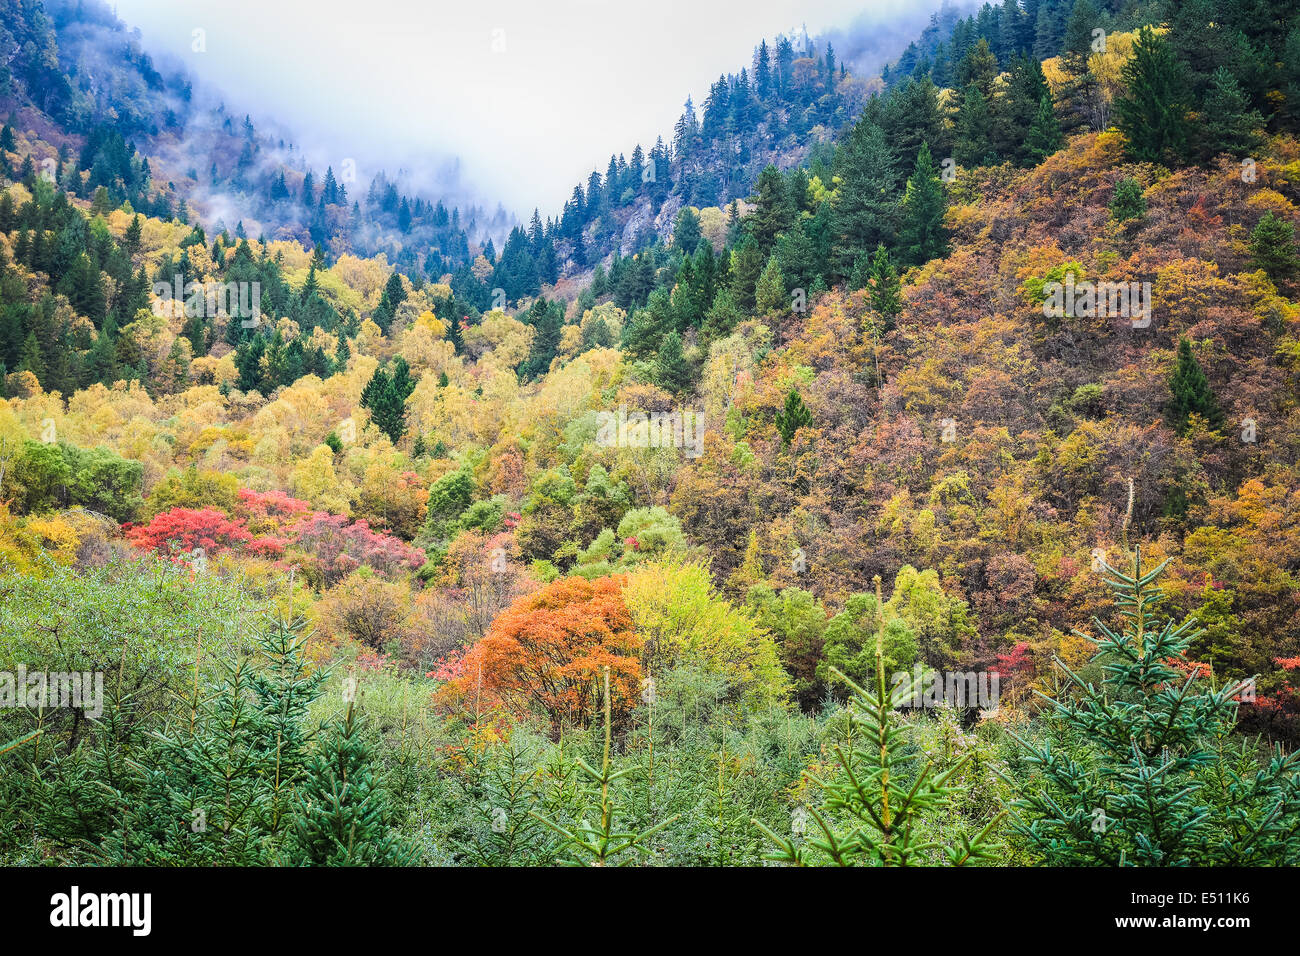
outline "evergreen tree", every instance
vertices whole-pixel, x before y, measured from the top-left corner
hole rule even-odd
[[[675,224],[673,239],[674,248],[679,249],[687,256],[693,256],[701,240],[702,236],[698,214],[695,210],[689,207],[684,207],[679,211]]]
[[[948,254],[947,234],[943,224],[947,205],[945,192],[937,169],[932,160],[928,144],[922,144],[913,173],[907,182],[903,202],[903,221],[898,235],[905,263],[919,265]]]
[[[461,328],[461,320],[453,314],[448,317],[447,324],[446,339],[452,344],[455,354],[459,355],[464,352],[464,345],[463,334]]]
[[[580,822],[571,829],[534,810],[529,811],[530,815],[560,835],[569,857],[558,860],[563,864],[573,866],[594,866],[625,865],[635,860],[630,852],[644,845],[650,836],[674,822],[680,815],[675,815],[641,832],[623,832],[616,828],[616,821],[625,815],[625,809],[611,794],[611,784],[621,778],[639,777],[645,774],[644,768],[638,766],[618,771],[612,769],[610,757],[612,732],[609,668],[605,666],[603,703],[604,719],[604,738],[601,767],[599,771],[580,758],[575,762],[584,782],[580,797],[597,821],[594,825],[581,807],[576,814]]]
[[[675,330],[668,333],[664,338],[655,363],[655,382],[661,387],[674,394],[678,394],[690,387],[692,376],[691,367],[684,357],[681,337]]]
[[[886,248],[882,244],[877,249],[871,261],[870,270],[870,298],[873,309],[883,317],[882,333],[893,329],[896,318],[902,311],[901,281]]]
[[[813,420],[812,415],[796,389],[789,390],[783,410],[777,412],[776,419],[776,426],[784,445],[789,446],[799,429],[812,426]]]
[[[965,90],[956,121],[955,159],[963,166],[981,166],[996,163],[997,159],[993,145],[993,126],[987,98],[973,82]]]
[[[947,846],[925,836],[924,818],[947,810],[961,790],[951,783],[973,756],[969,753],[938,774],[929,762],[918,771],[907,741],[908,727],[896,708],[896,701],[910,697],[918,680],[893,687],[888,681],[884,648],[886,627],[880,591],[880,577],[876,576],[875,680],[869,692],[832,666],[830,673],[849,688],[853,698],[845,717],[851,740],[848,752],[837,742],[832,749],[839,772],[812,780],[822,792],[821,808],[806,808],[817,827],[803,844],[778,836],[756,819],[752,822],[777,846],[767,859],[798,866],[819,865],[905,866],[932,863],[936,857],[949,865],[960,866],[994,856],[987,839],[1005,813],[997,813],[973,836],[963,835]]]
[[[1147,572],[1138,548],[1130,575],[1101,562],[1101,572],[1124,621],[1118,633],[1094,617],[1097,636],[1075,632],[1095,645],[1103,679],[1099,688],[1055,660],[1072,694],[1048,698],[1050,738],[1038,743],[1009,730],[1035,772],[1036,789],[1012,803],[1012,825],[1050,865],[1154,866],[1263,865],[1293,862],[1300,851],[1300,752],[1259,754],[1253,741],[1230,744],[1228,737],[1236,722],[1237,698],[1251,683],[1210,686],[1184,654],[1199,632],[1194,616],[1179,624],[1156,617],[1164,595],[1157,583],[1168,561]]]
[[[623,328],[621,347],[632,360],[651,361],[657,356],[665,336],[675,329],[674,312],[667,289],[656,289],[650,296],[649,302],[642,308],[636,310],[628,319]]]
[[[557,353],[563,329],[564,308],[561,303],[549,303],[543,298],[538,298],[531,306],[527,315],[527,324],[533,328],[534,332],[529,354],[518,370],[525,379],[539,378],[548,371]]]
[[[341,327],[337,333],[335,353],[334,359],[336,368],[341,370],[346,368],[347,363],[351,356],[350,348],[347,337],[343,329]]]
[[[776,254],[786,286],[792,290],[799,289],[808,290],[812,283],[820,274],[819,262],[824,265],[824,260],[818,260],[817,250],[804,225],[803,220],[797,220],[794,224],[778,241]]]
[[[1132,57],[1124,64],[1121,73],[1126,86],[1125,94],[1115,100],[1118,128],[1126,136],[1128,154],[1137,161],[1176,164],[1186,160],[1190,135],[1185,71],[1167,40],[1156,34],[1148,27],[1143,27],[1134,46]]]
[[[370,410],[373,423],[396,444],[406,430],[406,400],[414,389],[415,384],[409,374],[409,366],[403,357],[399,356],[391,361],[391,372],[387,372],[382,368],[377,368],[361,394],[360,404]]]
[[[1145,215],[1147,208],[1141,183],[1133,177],[1127,177],[1117,182],[1109,209],[1112,215],[1117,221],[1122,223],[1131,220],[1138,219]]]
[[[350,701],[346,711],[326,728],[318,749],[306,767],[303,783],[298,787],[291,860],[298,865],[359,866],[401,865],[409,860],[410,853],[389,830],[387,796],[378,778],[370,747],[365,738],[365,720],[357,713],[355,701]]]
[[[1251,233],[1249,244],[1253,265],[1264,271],[1275,284],[1290,280],[1300,269],[1300,257],[1297,256],[1293,224],[1271,211],[1262,217]]]
[[[1221,429],[1223,425],[1223,415],[1207,379],[1186,337],[1179,341],[1176,366],[1169,382],[1172,399],[1169,409],[1169,419],[1175,430],[1182,434],[1188,427],[1190,414],[1196,413],[1214,429]]]
[[[772,315],[786,309],[789,303],[787,299],[785,284],[777,254],[773,252],[762,272],[756,285],[755,294],[756,312],[760,315]]]
[[[1046,95],[1040,100],[1037,112],[1024,138],[1024,154],[1029,163],[1038,163],[1064,146],[1064,137],[1054,111],[1050,97]]]
[[[29,332],[22,346],[16,371],[30,371],[44,387],[48,384],[47,377],[48,373],[42,349],[34,331]]]
[[[768,164],[759,175],[753,200],[757,207],[746,220],[746,225],[764,257],[769,256],[779,235],[789,229],[798,212],[787,190],[785,180],[775,165]]]
[[[868,255],[879,244],[893,242],[896,225],[898,183],[895,158],[881,128],[864,120],[854,128],[847,143],[836,156],[841,179],[839,199],[834,208],[832,225],[835,238],[834,265],[838,276],[847,277],[859,256]]]
[[[756,288],[767,260],[754,237],[746,235],[731,254],[730,289],[737,306],[745,312],[752,313],[756,308]]]
[[[729,336],[744,317],[729,289],[723,288],[717,294],[705,317],[701,332],[702,343],[707,347],[710,343]]]
[[[1246,156],[1259,147],[1264,140],[1260,132],[1265,123],[1264,116],[1250,106],[1250,100],[1231,72],[1226,67],[1219,67],[1213,74],[1196,129],[1199,158],[1206,163],[1224,152],[1235,157]]]
[[[386,334],[400,304],[405,301],[406,295],[399,273],[394,271],[388,279],[382,292],[380,301],[372,314],[372,318],[382,331]]]

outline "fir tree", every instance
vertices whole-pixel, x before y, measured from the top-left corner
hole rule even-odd
[[[776,426],[784,445],[789,446],[800,428],[809,427],[813,424],[812,414],[803,401],[797,390],[791,389],[788,394],[783,409],[776,414]]]
[[[408,365],[403,357],[399,356],[391,362],[391,372],[387,372],[382,368],[377,368],[361,394],[360,404],[370,410],[373,423],[396,444],[404,433],[406,426],[406,400],[414,389],[415,382],[410,378]]]
[[[1101,688],[1054,660],[1072,694],[1048,698],[1050,738],[1038,743],[1009,730],[1035,771],[1036,788],[1013,803],[1012,825],[1049,864],[1118,866],[1261,865],[1294,862],[1300,849],[1300,753],[1258,753],[1251,741],[1231,745],[1227,739],[1236,722],[1237,698],[1252,682],[1207,687],[1199,666],[1186,660],[1185,651],[1199,633],[1193,616],[1179,624],[1156,617],[1164,595],[1156,583],[1169,562],[1145,571],[1139,547],[1128,575],[1102,561],[1100,570],[1115,599],[1124,626],[1118,633],[1094,617],[1097,636],[1075,632],[1095,645],[1103,677]]]
[[[564,309],[562,303],[548,303],[545,298],[537,298],[526,315],[527,323],[534,331],[529,354],[519,368],[520,375],[526,380],[540,377],[548,371],[557,353],[563,329]]]
[[[410,853],[389,830],[387,796],[380,783],[365,733],[365,723],[352,699],[344,713],[324,729],[317,752],[311,757],[296,796],[297,803],[290,859],[300,865],[357,866],[401,865],[409,860]]]
[[[964,166],[978,166],[989,165],[997,161],[992,138],[992,121],[987,98],[973,82],[964,91],[956,122],[956,136],[955,157],[958,163]]]
[[[746,225],[764,257],[770,254],[779,235],[785,232],[792,224],[798,211],[787,191],[785,180],[775,165],[769,164],[760,172],[756,185],[756,193],[753,198],[756,205],[754,212],[746,219]]]
[[[1172,398],[1169,410],[1169,418],[1175,430],[1180,434],[1186,432],[1191,414],[1197,414],[1215,430],[1221,429],[1224,423],[1222,412],[1203,371],[1193,352],[1189,341],[1185,337],[1179,341],[1176,366],[1169,383]]]
[[[756,240],[751,236],[745,236],[731,254],[731,265],[730,286],[733,297],[739,308],[747,312],[753,312],[756,308],[756,287],[767,261]]]
[[[609,671],[607,666],[604,670],[604,692],[603,696],[604,734],[601,768],[597,770],[581,758],[576,758],[577,767],[585,779],[584,799],[598,820],[594,825],[580,810],[580,822],[571,828],[563,826],[548,816],[529,810],[531,816],[559,834],[563,840],[563,848],[569,855],[558,860],[562,864],[572,866],[592,866],[627,865],[635,861],[632,851],[644,846],[649,837],[673,823],[678,814],[640,832],[626,832],[616,828],[623,809],[611,793],[611,784],[620,779],[645,774],[643,768],[635,766],[616,771],[612,769],[610,756],[612,736],[611,705]]]
[[[1121,223],[1141,218],[1148,210],[1141,183],[1133,177],[1127,177],[1117,182],[1109,209],[1116,221]]]
[[[1297,254],[1293,224],[1271,211],[1262,217],[1251,233],[1249,244],[1253,264],[1264,271],[1276,285],[1293,278],[1300,269],[1300,258]]]
[[[336,368],[341,370],[346,368],[347,363],[351,356],[350,348],[347,337],[343,329],[341,327],[337,332],[335,353],[334,360]]]
[[[918,265],[946,255],[948,250],[947,235],[943,224],[947,206],[946,197],[938,171],[932,160],[928,144],[923,143],[918,154],[914,170],[906,185],[903,203],[903,221],[899,233],[899,241],[906,263]]]
[[[705,316],[701,331],[702,342],[706,347],[711,343],[728,336],[743,319],[744,317],[729,289],[723,288],[717,293],[711,306]]]
[[[461,328],[461,320],[453,315],[450,315],[447,322],[446,340],[452,344],[455,354],[462,354],[464,350],[464,345],[463,334]]]
[[[1064,137],[1054,111],[1050,95],[1045,95],[1040,99],[1037,111],[1024,139],[1024,155],[1029,162],[1035,164],[1056,152],[1064,145]]]
[[[1156,34],[1148,27],[1142,27],[1131,57],[1124,65],[1121,72],[1127,91],[1115,101],[1118,128],[1126,136],[1128,154],[1137,161],[1176,164],[1186,159],[1190,134],[1185,72],[1167,40]]]
[[[761,315],[772,315],[785,309],[788,305],[785,284],[777,254],[773,252],[762,272],[756,285],[755,294],[755,304],[756,312]]]
[[[661,387],[674,394],[682,393],[690,386],[692,378],[691,368],[684,356],[681,336],[675,330],[668,333],[664,338],[655,363],[655,381]]]
[[[847,752],[839,742],[833,748],[839,772],[825,780],[808,774],[822,792],[822,806],[806,808],[817,828],[804,843],[780,837],[757,820],[752,821],[776,847],[767,859],[794,865],[867,865],[900,866],[926,864],[937,858],[950,865],[958,866],[993,857],[993,848],[987,840],[1005,814],[995,814],[975,836],[963,835],[948,846],[923,838],[922,819],[945,810],[960,791],[950,783],[972,758],[969,753],[938,774],[929,762],[917,772],[913,767],[918,755],[908,752],[907,729],[896,708],[896,701],[912,696],[916,680],[892,687],[888,684],[884,651],[885,624],[879,579],[876,575],[875,684],[869,692],[832,667],[829,672],[848,687],[852,695],[846,719],[852,738]]]
[[[901,281],[886,248],[882,244],[877,249],[871,261],[870,272],[870,298],[873,309],[883,318],[881,332],[887,332],[893,329],[896,318],[902,311]]]
[[[1247,156],[1264,142],[1260,131],[1265,125],[1264,116],[1250,106],[1249,98],[1231,72],[1225,67],[1219,67],[1213,74],[1196,129],[1199,157],[1204,163],[1223,153],[1236,157]]]
[[[864,120],[855,127],[837,158],[841,180],[840,197],[832,212],[832,223],[835,239],[834,263],[839,277],[847,277],[859,256],[868,255],[880,242],[893,242],[896,225],[898,183],[895,158],[880,127]]]

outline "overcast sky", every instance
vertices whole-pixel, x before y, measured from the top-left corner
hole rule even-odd
[[[938,0],[458,0],[318,0],[308,5],[260,0],[115,0],[119,18],[141,31],[146,49],[171,52],[226,96],[229,107],[285,122],[308,152],[323,159],[355,157],[360,181],[368,182],[376,167],[434,168],[452,156],[459,157],[461,183],[493,203],[498,200],[525,219],[540,204],[544,215],[556,213],[576,183],[607,163],[611,151],[629,153],[638,141],[648,148],[659,134],[667,139],[689,93],[699,105],[717,76],[749,64],[757,40],[806,25],[811,34],[863,19],[923,21]],[[194,53],[194,30],[204,30],[205,53]]]

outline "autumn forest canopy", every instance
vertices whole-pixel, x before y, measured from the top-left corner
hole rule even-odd
[[[518,218],[431,193],[404,173],[313,167],[305,151],[177,66],[164,66],[97,0],[0,0],[0,865],[11,866],[1286,866],[1300,863],[1300,16],[1282,0],[1020,0],[942,8],[871,75],[807,32],[764,38],[650,145],[593,159],[591,176]]]

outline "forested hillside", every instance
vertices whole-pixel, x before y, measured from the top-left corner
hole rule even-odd
[[[77,6],[4,3],[0,224],[0,696],[16,671],[101,673],[102,711],[21,701],[0,711],[0,855],[9,864],[907,865],[1293,865],[1300,861],[1300,306],[1300,24],[1287,4],[1259,0],[1016,2],[940,16],[880,77],[854,77],[821,40],[765,42],[663,141],[577,186],[559,219],[512,228],[497,254],[479,210],[459,212],[378,179],[364,198],[327,169],[319,185],[249,122],[149,106],[185,96],[129,43],[109,83],[87,83],[76,53],[116,22]],[[169,141],[210,150],[212,171],[157,177]],[[252,230],[193,213],[218,187]]]

